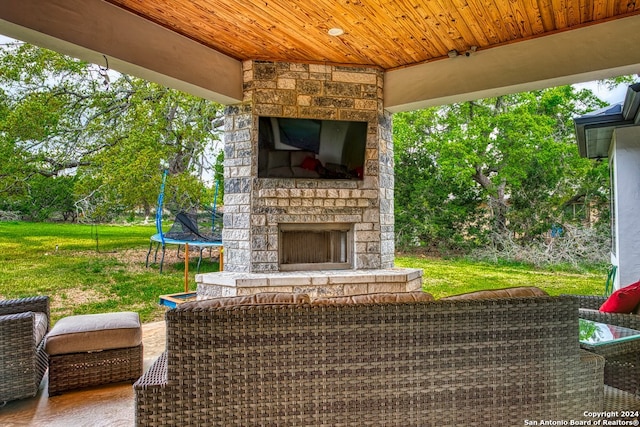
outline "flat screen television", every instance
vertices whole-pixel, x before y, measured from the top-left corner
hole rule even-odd
[[[259,117],[258,130],[258,178],[300,178],[323,179],[363,179],[365,153],[367,137],[367,122],[355,121],[322,120],[302,118]]]

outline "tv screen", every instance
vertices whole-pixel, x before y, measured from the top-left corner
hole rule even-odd
[[[329,179],[362,179],[363,175],[367,133],[367,122],[353,121],[322,120],[299,118],[259,117],[258,130],[258,178],[306,178]]]

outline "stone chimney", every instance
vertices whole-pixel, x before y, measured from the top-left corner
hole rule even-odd
[[[304,231],[307,224],[310,232],[326,229],[344,230],[344,234],[334,238],[339,242],[328,245],[347,246],[348,262],[339,264],[339,268],[364,270],[392,268],[394,259],[393,148],[391,129],[391,114],[383,110],[383,73],[376,69],[307,64],[248,61],[243,64],[244,78],[244,103],[227,107],[225,114],[225,181],[223,238],[225,255],[225,271],[243,273],[268,273],[282,271],[281,238],[286,227]],[[258,178],[258,118],[262,116],[367,122],[366,152],[362,179]]]

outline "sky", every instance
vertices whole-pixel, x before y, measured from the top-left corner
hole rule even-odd
[[[590,89],[601,99],[608,102],[610,105],[625,101],[624,100],[625,96],[628,85],[624,84],[620,85],[613,90],[609,90],[605,85],[596,81],[581,83],[572,85],[579,89],[587,88]]]

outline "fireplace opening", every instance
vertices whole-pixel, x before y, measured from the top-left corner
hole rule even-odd
[[[279,224],[279,265],[281,271],[305,270],[346,269],[352,269],[352,248],[353,236],[351,224],[334,223],[330,224]]]

